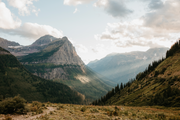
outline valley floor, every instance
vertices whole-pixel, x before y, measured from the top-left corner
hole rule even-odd
[[[11,120],[6,118],[11,118],[14,120],[147,120],[180,120],[180,108],[172,108],[158,107],[160,106],[154,107],[138,107],[118,106],[99,106],[83,105],[63,104],[56,104],[46,103],[44,108],[43,109],[43,113],[37,114],[34,112],[29,112],[25,115],[5,115],[1,114],[0,116],[0,120]]]

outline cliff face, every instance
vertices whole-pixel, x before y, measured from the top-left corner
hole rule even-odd
[[[94,72],[87,68],[79,56],[78,56],[74,47],[67,37],[63,37],[55,40],[48,44],[46,48],[45,48],[39,52],[30,54],[26,56],[19,58],[20,62],[23,63],[26,68],[32,73],[42,78],[48,79],[68,85],[71,88],[86,96],[87,102],[88,102],[98,98],[107,92],[111,87],[105,84]]]
[[[68,37],[64,37],[60,40],[64,41],[63,45],[59,48],[57,52],[56,52],[45,61],[48,63],[53,63],[57,65],[61,64],[62,65],[66,64],[75,65],[84,65],[83,61],[81,59],[77,54],[75,50],[75,49],[72,44],[67,38]]]

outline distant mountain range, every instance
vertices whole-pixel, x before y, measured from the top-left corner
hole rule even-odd
[[[0,38],[0,47],[2,47],[6,49],[11,48],[9,47],[20,46],[20,44],[18,43],[6,40],[7,39]]]
[[[6,50],[0,47],[0,100],[1,100],[8,97],[13,97],[19,94],[20,96],[24,98],[29,102],[35,101],[46,102],[67,103],[80,104],[84,103],[84,95],[81,94],[75,91],[74,91],[66,85],[59,83],[54,82],[49,80],[43,79],[34,75],[28,71],[24,67],[16,58],[16,57]]]
[[[176,107],[180,107],[180,41],[177,41],[171,48],[171,49],[166,52],[166,56],[164,59],[160,59],[157,61],[153,61],[152,65],[148,65],[146,70],[137,74],[135,79],[125,84],[120,84],[122,85],[117,86],[106,94],[106,95],[101,97],[101,99],[94,101],[93,104],[98,105],[118,105],[139,106],[159,106]]]
[[[144,52],[134,52],[118,54],[110,54],[100,60],[93,61],[86,65],[96,72],[100,74],[113,82],[114,84],[115,85],[122,82],[125,83],[129,81],[129,79],[133,78],[140,72],[145,70],[148,65],[149,64],[153,62],[151,61],[157,60],[163,57],[164,56],[165,58],[165,54],[168,49],[169,48],[152,48]]]
[[[91,70],[85,65],[81,59],[77,54],[74,47],[68,39],[67,37],[60,38],[56,38],[52,36],[48,35],[44,35],[46,36],[43,36],[37,40],[31,45],[27,46],[22,46],[17,48],[15,47],[8,47],[8,49],[12,54],[16,55],[20,62],[23,64],[25,68],[35,75],[45,79],[61,83],[68,85],[71,89],[77,91],[81,94],[85,96],[85,102],[88,103],[95,99],[96,99],[105,94],[106,92],[112,88],[112,86],[106,84],[102,78]]]

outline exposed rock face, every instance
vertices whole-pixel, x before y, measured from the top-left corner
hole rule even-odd
[[[42,78],[49,79],[53,80],[51,79],[57,79],[68,80],[70,75],[72,74],[67,72],[67,71],[72,69],[76,69],[75,70],[83,72],[84,68],[83,68],[80,66],[67,66],[65,67],[50,68],[47,68],[43,70],[46,71],[42,73],[40,72],[35,72],[34,75],[36,75]],[[33,70],[36,71],[37,71],[37,69]]]
[[[75,50],[75,49],[72,44],[67,38],[68,37],[64,37],[60,40],[64,41],[64,44],[60,47],[58,51],[56,52],[51,56],[50,56],[46,62],[49,63],[53,63],[57,65],[61,64],[62,65],[66,64],[75,65],[84,65],[83,61],[81,59],[77,54]]]
[[[46,45],[57,39],[57,38],[54,37],[50,35],[46,35],[39,38],[39,39],[34,42],[31,46],[41,46]]]
[[[26,56],[19,58],[20,62],[23,63],[26,68],[32,73],[42,78],[48,79],[68,85],[71,88],[86,96],[87,104],[88,102],[98,98],[106,93],[111,87],[102,82],[101,78],[92,71],[86,67],[82,60],[81,59],[77,54],[75,49],[72,44],[68,39],[67,37],[62,37],[64,38],[59,38],[49,43],[44,49],[39,52],[30,54]]]
[[[20,44],[15,42],[9,41],[2,38],[0,38],[0,47],[7,49],[9,45],[10,46],[20,46]]]
[[[61,79],[65,80],[69,79],[67,77],[67,75],[63,69],[61,68],[56,68],[52,69],[45,69],[46,72],[44,74],[40,73],[34,73],[34,75],[36,75],[42,78],[49,79],[61,78]]]

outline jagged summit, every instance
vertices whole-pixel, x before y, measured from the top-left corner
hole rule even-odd
[[[40,46],[38,45],[42,46],[48,44],[53,41],[57,39],[57,38],[50,35],[45,35],[41,37],[32,44],[32,46]]]
[[[99,97],[107,92],[111,87],[104,83],[101,78],[92,71],[86,67],[82,60],[81,59],[77,54],[75,49],[73,45],[68,39],[67,37],[62,37],[64,38],[59,38],[53,41],[47,45],[44,49],[39,52],[30,54],[19,59],[30,72],[39,77],[51,80],[62,83],[67,85],[71,88],[75,90],[84,95],[87,100],[87,103]]]
[[[75,50],[75,49],[72,44],[68,39],[67,37],[65,37],[61,38],[63,39],[59,38],[50,43],[46,48],[41,51],[37,53],[30,54],[21,58],[20,60],[21,62],[36,63],[52,63],[56,65],[62,65],[66,64],[75,65],[84,65],[83,61],[81,59],[77,54]]]

